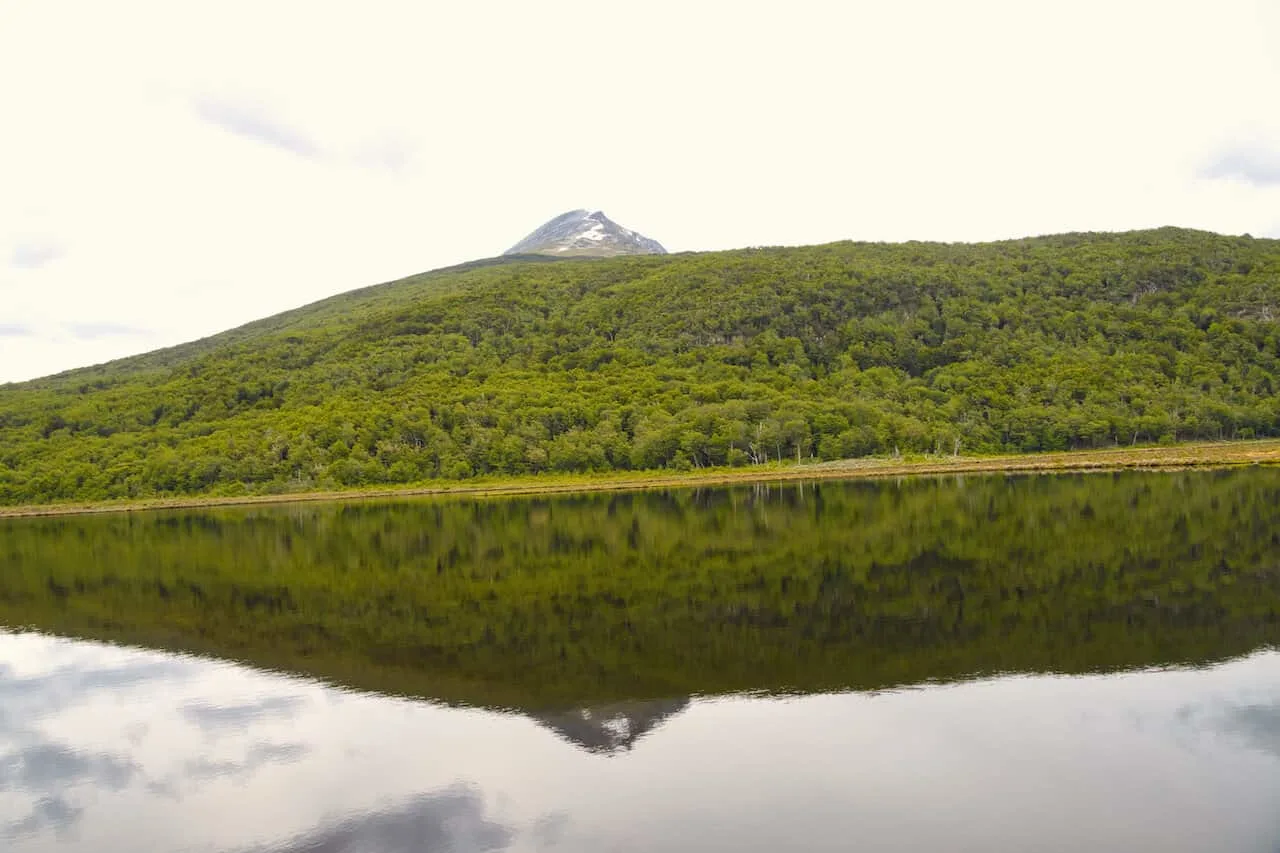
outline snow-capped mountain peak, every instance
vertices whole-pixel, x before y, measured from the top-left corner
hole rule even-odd
[[[602,212],[579,209],[562,214],[550,220],[507,251],[505,255],[526,254],[543,254],[563,256],[606,256],[630,254],[665,254],[666,250],[658,242],[615,223]]]

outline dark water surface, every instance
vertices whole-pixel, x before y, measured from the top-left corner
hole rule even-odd
[[[327,504],[0,522],[0,646],[0,850],[263,851],[1043,850],[1280,851],[1280,626],[1280,470],[840,483],[508,500]]]

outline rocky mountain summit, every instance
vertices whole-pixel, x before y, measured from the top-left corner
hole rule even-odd
[[[664,247],[656,241],[617,224],[600,211],[580,209],[562,214],[548,221],[504,253],[505,255],[540,254],[563,256],[593,256],[597,257],[639,254],[666,254]]]

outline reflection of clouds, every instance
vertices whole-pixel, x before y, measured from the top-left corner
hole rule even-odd
[[[0,718],[0,725],[5,725],[5,718],[30,720],[86,703],[97,693],[115,691],[158,680],[171,681],[188,676],[192,668],[189,662],[179,659],[138,660],[116,665],[87,664],[62,666],[50,672],[32,676],[18,677],[12,675],[12,667],[0,673],[0,706],[10,713]]]
[[[90,782],[97,786],[113,790],[120,790],[127,786],[140,769],[134,762],[109,754],[89,754],[76,751],[55,743],[35,743],[0,756],[0,790],[12,790],[56,793],[75,783]]]
[[[1269,753],[1280,759],[1280,705],[1259,705],[1233,706],[1224,712],[1220,725],[1224,731],[1240,737],[1251,747],[1256,750]]]
[[[52,829],[59,832],[64,832],[79,820],[85,810],[71,805],[61,797],[45,797],[38,801],[27,816],[4,825],[0,833],[0,838],[15,839],[22,836],[35,834],[46,829]]]
[[[261,696],[240,704],[210,696],[185,703],[179,698],[161,702],[154,718],[119,717],[119,731],[106,749],[90,746],[89,738],[106,734],[103,730],[67,741],[53,732],[74,720],[77,734],[87,709],[145,696],[147,705],[198,682],[212,670],[209,664],[196,658],[159,656],[51,638],[36,643],[32,635],[14,635],[0,630],[0,641],[12,644],[14,660],[23,660],[27,667],[19,670],[12,661],[0,662],[0,792],[6,799],[0,808],[0,848],[44,843],[44,834],[63,836],[72,828],[85,833],[108,796],[134,791],[180,803],[187,785],[228,778],[244,784],[266,766],[290,764],[303,760],[312,748],[304,744],[258,741],[237,745],[238,752],[177,758],[175,771],[156,777],[133,757],[147,755],[142,745],[151,738],[154,724],[175,718],[206,732],[240,732],[263,720],[290,719],[305,701],[294,695]],[[105,718],[107,732],[115,727]]]
[[[321,827],[278,844],[253,849],[254,853],[361,853],[368,850],[383,853],[417,853],[440,850],[456,853],[480,853],[505,849],[510,845],[515,835],[513,829],[486,817],[484,801],[476,790],[459,784],[441,791],[420,796],[397,808],[355,815],[334,824]]]
[[[216,761],[203,757],[187,762],[184,768],[184,775],[191,780],[204,780],[218,778],[246,779],[262,767],[269,764],[290,764],[299,761],[311,751],[310,747],[304,744],[296,743],[283,744],[259,743],[249,749],[243,761]]]
[[[154,656],[141,651],[0,632],[0,641],[11,639],[16,649],[12,661],[0,662],[0,794],[15,798],[0,810],[0,848],[89,842],[116,806],[135,814],[188,813],[196,801],[213,802],[243,788],[272,793],[284,773],[294,780],[326,762],[324,743],[305,736],[303,722],[337,704],[333,694],[323,703],[297,683],[278,679],[205,683],[218,667],[198,658]],[[570,829],[567,816],[555,814],[530,822],[498,813],[479,788],[447,782],[448,776],[431,784],[411,784],[362,801],[380,804],[335,812],[317,823],[319,810],[279,828],[276,844],[252,841],[265,835],[241,835],[242,853],[348,853],[441,850],[469,853],[506,850],[522,835],[537,849],[554,848]],[[610,740],[632,741],[675,709],[627,706],[590,712],[579,724]],[[147,710],[147,717],[108,713],[97,726],[95,709],[121,709],[123,701]],[[160,752],[146,745],[171,738],[176,748]]]
[[[553,848],[559,844],[569,823],[569,817],[564,812],[558,812],[541,817],[535,821],[530,831],[530,835],[537,849]]]
[[[92,754],[73,750],[60,744],[38,742],[17,748],[0,756],[0,791],[39,796],[28,815],[0,825],[0,838],[12,839],[38,833],[47,829],[62,832],[80,820],[84,810],[68,802],[62,794],[71,787],[82,784],[89,784],[100,790],[120,791],[127,787],[142,769],[133,762],[111,754]]]
[[[206,732],[211,732],[226,729],[242,729],[269,718],[284,719],[294,717],[305,701],[301,695],[269,696],[253,702],[233,705],[218,705],[202,702],[188,703],[181,708],[182,713],[190,722]]]

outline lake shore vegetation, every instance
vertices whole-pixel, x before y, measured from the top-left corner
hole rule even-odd
[[[418,497],[498,497],[705,487],[744,484],[940,476],[945,475],[999,475],[1233,468],[1247,466],[1280,466],[1280,440],[1264,439],[1251,441],[1192,443],[1170,446],[1114,448],[1097,450],[984,456],[939,456],[919,454],[813,463],[780,463],[744,468],[713,468],[694,471],[631,471],[588,474],[482,478],[457,483],[423,484],[378,489],[358,488],[262,494],[231,494],[19,506],[0,506],[0,519],[9,518],[314,502],[337,502]]]

